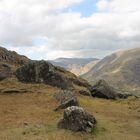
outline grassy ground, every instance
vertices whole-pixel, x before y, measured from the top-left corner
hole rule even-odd
[[[53,95],[58,89],[53,87],[41,84],[23,84],[16,81],[14,79],[10,80],[6,80],[0,83],[0,90],[7,88],[15,88],[19,89],[26,88],[30,92],[19,94],[0,94],[0,140],[140,140],[140,100],[133,97],[126,100],[117,100],[117,101],[98,99],[97,98],[85,97],[78,94],[78,99],[82,107],[83,107],[92,114],[94,114],[98,122],[96,127],[92,134],[80,133],[76,133],[66,130],[58,129],[57,124],[58,120],[62,117],[64,111],[54,112],[53,109],[57,106],[57,102],[54,100]]]

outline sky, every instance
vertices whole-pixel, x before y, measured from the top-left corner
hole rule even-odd
[[[9,0],[0,0],[0,45],[10,50],[14,50],[21,54],[25,55],[32,59],[43,59],[48,60],[57,58],[62,57],[73,58],[71,57],[80,58],[101,58],[113,52],[120,50],[132,48],[140,46],[140,0]]]

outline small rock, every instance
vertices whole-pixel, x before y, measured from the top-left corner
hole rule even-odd
[[[87,96],[91,96],[91,95],[90,91],[86,90],[81,90],[78,92],[82,95]]]
[[[13,88],[15,89],[5,89],[1,91],[1,93],[10,94],[21,93],[25,93],[30,92],[28,90],[24,89],[19,89]]]
[[[68,107],[68,108],[64,110],[64,114],[63,119],[61,119],[58,123],[58,127],[60,128],[67,129],[77,132],[77,131],[92,132],[92,131],[94,128],[96,124],[96,120],[94,116],[85,111],[83,108],[75,106],[71,106],[73,107]]]
[[[79,104],[76,98],[73,98],[71,99],[67,101],[66,101],[58,106],[54,111],[58,111],[60,109],[64,109],[71,106],[79,106]]]
[[[62,90],[64,91],[60,91],[54,95],[54,97],[59,103],[60,105],[53,111],[56,111],[60,109],[64,109],[71,106],[78,106],[79,104],[77,99],[74,93],[74,92],[67,90]]]

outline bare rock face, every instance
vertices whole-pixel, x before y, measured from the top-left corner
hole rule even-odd
[[[7,64],[3,63],[1,63],[0,66],[0,81],[6,79],[4,78],[8,78],[11,74],[11,66]]]
[[[29,83],[27,82],[43,83],[54,86],[64,89],[72,89],[74,84],[80,86],[88,87],[89,85],[86,81],[82,79],[77,77],[73,74],[67,71],[62,68],[54,66],[50,63],[45,61],[33,61],[21,67],[16,71],[16,75],[19,81],[25,82]]]
[[[59,106],[53,111],[58,111],[60,109],[64,109],[71,106],[79,106],[78,100],[77,99],[74,93],[74,92],[67,90],[63,90],[61,91],[60,91],[54,95],[54,98],[59,102]]]
[[[94,97],[109,99],[115,99],[119,98],[124,99],[128,98],[129,96],[133,96],[132,95],[131,93],[127,93],[122,91],[120,91],[112,87],[104,80],[100,80],[95,84],[97,85],[94,85],[91,89],[91,95]]]
[[[68,107],[68,108],[64,110],[64,114],[63,119],[62,119],[58,122],[58,126],[59,128],[68,129],[74,131],[78,132],[76,131],[92,132],[92,131],[94,128],[96,124],[96,120],[94,116],[85,111],[83,108],[75,106],[71,106],[73,107]]]

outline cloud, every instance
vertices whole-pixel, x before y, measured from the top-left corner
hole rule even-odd
[[[93,10],[93,14],[88,17],[83,17],[80,12],[74,12],[70,10],[65,10],[70,8],[74,5],[78,5],[85,0],[58,0],[39,0],[0,0],[0,39],[1,44],[6,44],[10,45],[9,49],[10,48],[27,55],[35,59],[39,59],[42,58],[46,59],[50,59],[58,57],[86,57],[103,56],[111,52],[119,49],[135,47],[140,44],[140,18],[140,7],[139,9],[140,1],[138,0],[98,0],[97,3],[91,3],[96,5],[96,13],[94,8]],[[42,45],[35,45],[34,40],[38,38],[46,39],[46,44]]]

